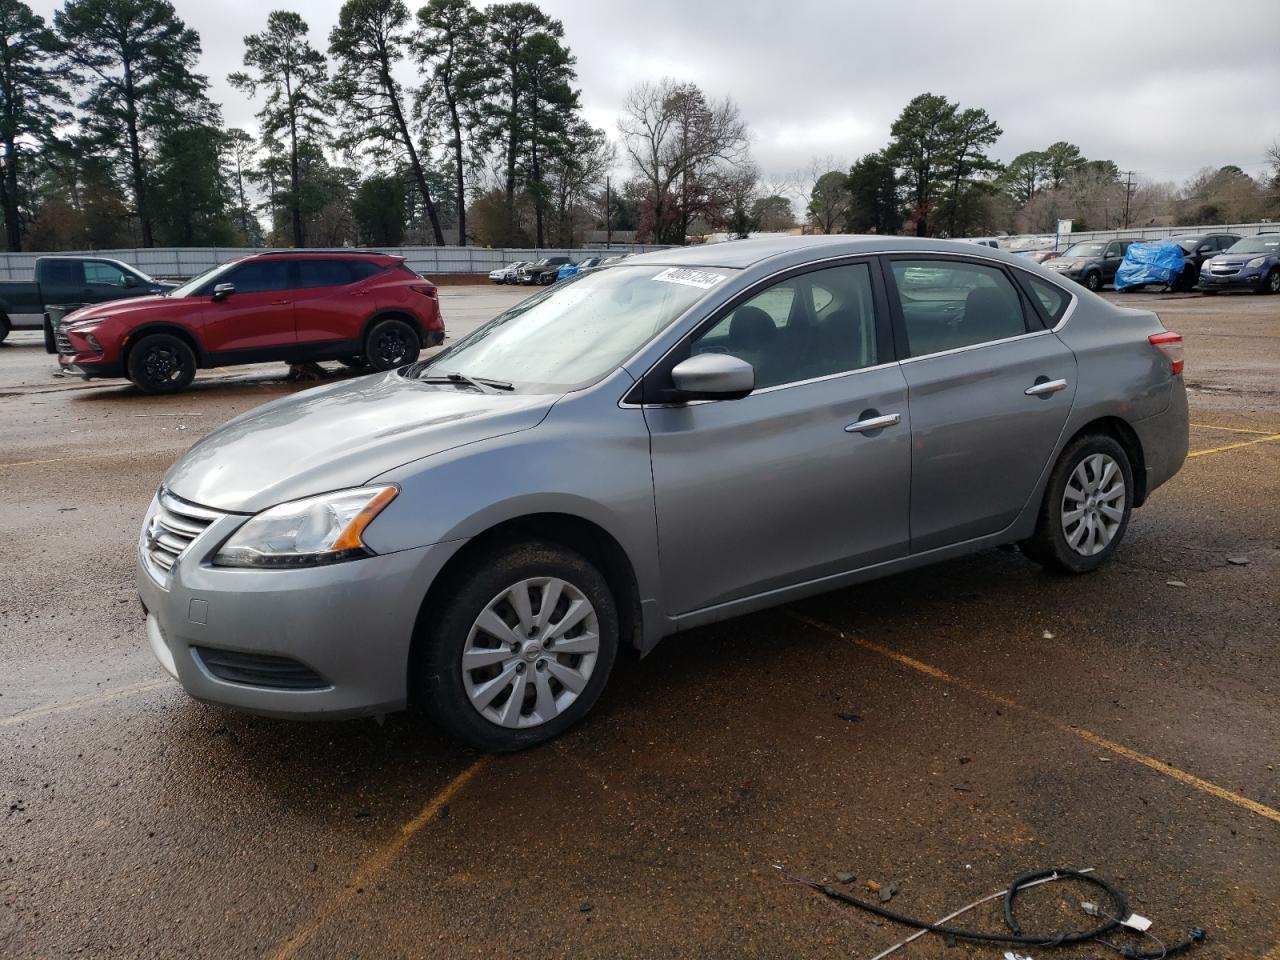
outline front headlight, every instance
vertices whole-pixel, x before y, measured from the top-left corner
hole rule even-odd
[[[396,486],[378,486],[339,491],[277,505],[257,514],[236,531],[219,550],[212,561],[217,566],[246,567],[300,567],[321,565],[372,556],[373,552],[363,542],[362,535],[367,526],[399,494]]]
[[[1253,259],[1252,259],[1245,264],[1246,268],[1258,268],[1264,265],[1266,257],[1258,257]]]

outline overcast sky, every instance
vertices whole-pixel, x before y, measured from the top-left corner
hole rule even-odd
[[[588,118],[616,138],[618,109],[628,88],[638,81],[668,76],[695,82],[711,97],[731,96],[740,106],[754,134],[753,153],[767,177],[777,179],[808,166],[812,157],[835,157],[842,166],[886,143],[891,122],[910,98],[926,90],[987,111],[1005,131],[994,152],[1003,161],[1058,140],[1072,141],[1090,158],[1110,159],[1148,179],[1182,181],[1202,167],[1233,163],[1256,175],[1265,169],[1265,146],[1280,137],[1280,44],[1276,31],[1277,0],[1239,0],[1223,6],[1200,0],[1051,5],[1033,0],[894,0],[890,3],[838,0],[540,0],[543,9],[564,22],[567,42],[575,55],[582,103]],[[260,30],[273,8],[295,9],[309,21],[314,44],[324,50],[342,0],[174,0],[179,13],[203,37],[203,64],[227,124],[254,129],[256,105],[226,85],[226,75],[241,66],[243,35]],[[29,0],[36,11],[50,19],[57,1]]]

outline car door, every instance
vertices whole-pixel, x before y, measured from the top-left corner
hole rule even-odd
[[[1102,273],[1104,284],[1113,282],[1122,259],[1125,247],[1124,243],[1120,241],[1111,241],[1106,246],[1102,263]]]
[[[957,257],[901,255],[888,258],[887,279],[910,408],[912,449],[910,522],[913,554],[999,532],[1012,523],[1029,499],[1055,448],[1074,398],[1076,374],[1075,356],[1039,319],[1002,264]],[[927,269],[928,284],[909,282]]]
[[[376,305],[368,280],[380,271],[374,263],[354,263],[350,260],[309,258],[297,261],[298,287],[295,293],[295,322],[299,344],[330,344],[358,339],[364,320],[374,312]]]
[[[670,381],[670,368],[687,356],[710,352],[728,353],[750,362],[756,371],[756,389],[743,399],[645,406],[644,414],[649,428],[662,579],[668,614],[688,613],[905,555],[908,543],[909,415],[904,377],[891,355],[882,281],[873,261],[863,259],[782,278],[757,288],[714,316],[646,376],[645,387]],[[879,429],[867,427],[881,417]]]
[[[211,298],[202,314],[203,324],[202,337],[207,350],[216,354],[243,354],[238,358],[232,355],[224,360],[248,360],[252,355],[275,356],[284,354],[296,344],[291,262],[283,259],[254,259],[211,281],[201,293]],[[218,301],[212,298],[213,287],[230,283],[235,290]]]

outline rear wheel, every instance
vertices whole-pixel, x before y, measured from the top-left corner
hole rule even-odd
[[[510,544],[470,565],[447,585],[439,612],[427,623],[415,684],[419,699],[443,728],[479,749],[503,752],[524,749],[556,736],[578,722],[591,709],[607,682],[617,651],[619,630],[615,601],[601,572],[582,555],[550,542],[532,541]]]
[[[1020,545],[1027,556],[1046,567],[1067,573],[1086,573],[1100,566],[1115,552],[1125,533],[1131,512],[1135,487],[1130,460],[1123,447],[1111,436],[1098,434],[1079,437],[1068,445],[1060,457],[1050,477],[1033,536]]]
[[[143,338],[130,350],[127,363],[128,377],[139,389],[148,394],[167,394],[179,392],[187,387],[193,380],[197,367],[195,354],[190,345],[180,338],[170,334],[151,334]]]
[[[7,316],[0,314],[0,342],[3,342],[7,337],[11,330],[11,324]]]
[[[421,350],[421,342],[416,330],[405,321],[393,318],[388,318],[375,323],[367,333],[363,355],[370,367],[376,371],[390,370],[417,361]]]

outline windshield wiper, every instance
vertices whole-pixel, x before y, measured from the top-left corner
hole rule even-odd
[[[418,378],[423,382],[445,382],[468,385],[486,393],[485,387],[499,390],[508,391],[514,390],[513,384],[506,381],[484,378],[473,378],[459,372],[442,372],[433,374],[429,373]]]

